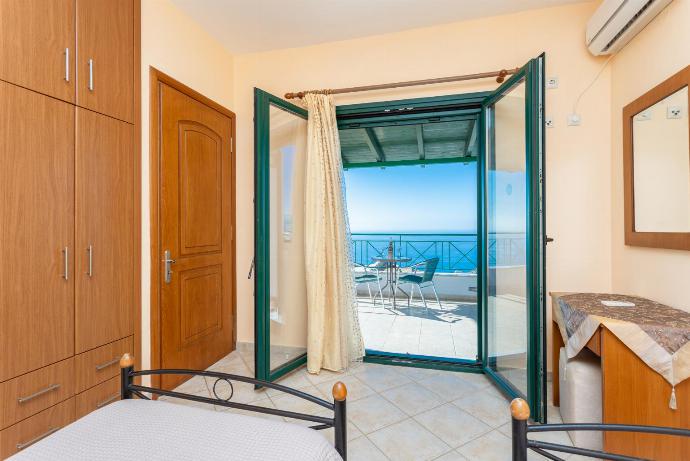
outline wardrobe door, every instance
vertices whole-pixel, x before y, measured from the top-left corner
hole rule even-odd
[[[135,174],[134,126],[130,124],[84,109],[76,108],[76,246],[75,250],[76,310],[76,354],[133,334],[133,307],[135,300],[135,242],[137,237],[134,225],[135,201]]]
[[[0,79],[67,101],[75,103],[75,74],[74,70],[75,42],[75,0],[1,0],[0,5]]]
[[[77,105],[129,122],[133,122],[134,110],[134,11],[133,0],[77,0],[77,19],[78,69],[79,77],[77,95]]]
[[[74,351],[74,274],[73,266],[74,208],[74,107],[66,103],[4,82],[0,82],[0,213],[0,240],[2,259],[0,266],[0,352],[0,382],[71,356]]]

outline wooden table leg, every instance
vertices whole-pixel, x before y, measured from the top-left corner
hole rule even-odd
[[[559,371],[559,364],[560,348],[564,346],[564,342],[560,332],[560,330],[556,321],[552,321],[552,388],[553,406],[560,407]]]

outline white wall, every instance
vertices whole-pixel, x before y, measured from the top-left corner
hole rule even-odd
[[[690,311],[690,289],[687,284],[690,279],[690,253],[685,251],[656,249],[626,246],[624,242],[624,228],[622,146],[622,108],[635,99],[673,74],[690,64],[690,0],[675,0],[618,54],[612,61],[612,90],[611,101],[612,153],[611,158],[612,180],[611,185],[612,207],[612,277],[613,291],[642,296],[679,308]]]
[[[232,109],[234,100],[233,87],[233,57],[215,40],[206,33],[198,24],[182,13],[167,0],[141,0],[141,85],[142,97],[141,101],[142,119],[142,349],[141,366],[145,369],[150,367],[150,192],[149,178],[150,172],[149,149],[149,66],[154,67],[226,107]]]

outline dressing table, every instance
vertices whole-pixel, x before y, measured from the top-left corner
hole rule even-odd
[[[602,422],[607,425],[612,423],[667,426],[690,429],[690,379],[684,379],[675,385],[675,409],[671,409],[670,402],[673,387],[659,371],[664,369],[663,352],[654,349],[655,345],[667,352],[676,350],[668,357],[680,367],[687,366],[690,359],[690,313],[639,298],[620,295],[608,295],[561,293],[551,292],[553,314],[552,335],[553,404],[560,407],[558,356],[560,348],[565,346],[571,357],[583,348],[587,348],[601,359],[602,383]],[[690,441],[677,437],[617,432],[604,433],[604,451],[658,460],[687,460],[690,453]],[[598,307],[602,298],[618,301],[631,301],[639,309],[646,310],[641,324],[634,323],[635,314],[641,311],[625,311],[636,307]],[[641,355],[649,360],[653,353],[657,354],[656,370],[644,361]],[[634,352],[626,343],[632,345]]]

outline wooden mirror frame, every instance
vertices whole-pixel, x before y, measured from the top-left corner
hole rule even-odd
[[[690,250],[690,232],[635,232],[634,183],[633,116],[657,103],[686,86],[689,88],[689,108],[690,106],[690,65],[683,69],[627,105],[623,109],[623,156],[624,190],[625,238],[625,244],[631,246],[686,250]],[[690,117],[688,117],[688,129],[690,133]]]

